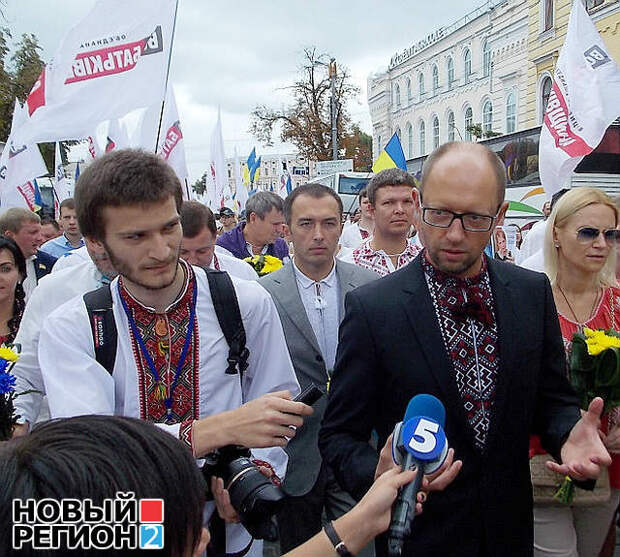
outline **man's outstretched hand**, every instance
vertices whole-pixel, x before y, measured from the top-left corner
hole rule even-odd
[[[597,397],[589,405],[587,412],[582,413],[581,419],[575,424],[561,450],[562,465],[552,461],[546,463],[549,469],[562,475],[566,475],[576,480],[597,479],[600,473],[601,466],[610,466],[611,458],[603,443],[599,430],[600,420],[604,405],[603,398]]]

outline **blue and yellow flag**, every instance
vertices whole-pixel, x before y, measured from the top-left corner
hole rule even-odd
[[[372,166],[372,171],[376,173],[389,168],[399,168],[406,171],[407,169],[404,153],[397,132],[393,135]]]

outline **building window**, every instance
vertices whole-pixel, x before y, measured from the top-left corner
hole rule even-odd
[[[419,125],[419,143],[420,155],[424,155],[426,151],[425,142],[425,125],[424,121],[421,121]]]
[[[483,106],[483,116],[482,131],[487,132],[492,131],[492,127],[493,113],[492,104],[490,100],[487,100]]]
[[[381,144],[381,135],[378,135],[377,140],[377,153],[380,153],[382,149]]]
[[[516,98],[514,92],[510,92],[507,97],[506,102],[506,133],[513,133],[516,129]]]
[[[395,132],[398,137],[399,141],[401,140],[401,131],[400,127],[397,127],[395,131]]]
[[[465,137],[465,141],[472,141],[472,134],[470,128],[473,124],[473,112],[471,107],[467,107],[465,111],[464,121]]]
[[[433,149],[435,149],[439,147],[440,139],[440,129],[439,120],[437,116],[434,116],[432,126],[433,124]]]
[[[554,11],[554,0],[542,0],[543,8],[543,31],[548,31],[553,27]]]
[[[437,94],[438,93],[439,85],[439,71],[437,65],[434,65],[432,69],[432,82],[433,96]]]
[[[407,95],[407,99],[408,103],[411,103],[412,97],[411,80],[412,79],[408,78],[406,84]]]
[[[453,111],[449,111],[447,117],[447,126],[448,128],[447,137],[450,142],[455,140],[455,119]]]
[[[419,94],[421,98],[423,96],[425,92],[424,76],[423,72],[418,75],[419,89]]]
[[[604,3],[604,0],[585,0],[585,4],[586,8],[588,11],[601,5]]]
[[[395,102],[397,109],[401,107],[400,89],[399,85],[396,85],[395,90]]]
[[[411,123],[409,123],[407,127],[408,139],[408,152],[409,158],[413,158],[413,142],[414,144],[413,129]]]
[[[471,52],[468,48],[465,52],[464,59],[464,79],[465,83],[469,83],[471,79],[472,68],[471,63]]]
[[[454,63],[452,58],[450,57],[447,62],[447,77],[448,89],[451,89],[454,81]]]
[[[491,53],[490,48],[486,40],[483,47],[483,73],[484,77],[489,77],[491,70]]]
[[[552,87],[552,80],[548,75],[542,80],[541,93],[541,108],[540,112],[541,116],[541,124],[546,111],[548,102],[550,94]]]

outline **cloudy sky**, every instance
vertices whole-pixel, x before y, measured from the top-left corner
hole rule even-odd
[[[328,53],[350,69],[354,80],[361,90],[359,98],[348,107],[352,116],[370,134],[371,128],[366,95],[367,74],[386,68],[391,56],[441,26],[449,24],[484,2],[480,0],[444,0],[430,4],[401,0],[265,0],[261,2],[241,0],[180,0],[170,78],[174,86],[186,143],[186,152],[192,180],[198,178],[204,170],[211,132],[217,117],[217,108],[221,106],[225,149],[231,157],[236,146],[241,156],[245,156],[256,142],[248,133],[250,113],[257,103],[278,107],[288,101],[282,88],[294,81],[305,47],[316,46],[318,51]],[[5,24],[16,38],[24,32],[36,34],[43,48],[42,57],[46,62],[52,56],[65,32],[87,14],[96,0],[5,0]],[[259,153],[290,152],[292,147],[276,143],[273,148],[257,147]]]

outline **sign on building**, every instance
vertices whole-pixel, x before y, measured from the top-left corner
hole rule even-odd
[[[320,161],[316,163],[316,170],[317,176],[326,175],[341,172],[348,172],[353,171],[353,159],[343,159],[345,160],[327,161]]]

